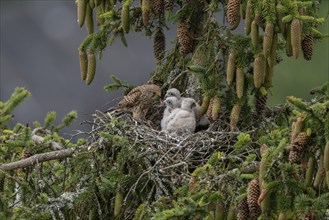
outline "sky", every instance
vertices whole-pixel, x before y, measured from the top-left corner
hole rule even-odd
[[[97,59],[97,68],[94,82],[88,86],[80,79],[78,48],[83,39],[87,36],[85,28],[78,28],[76,13],[76,7],[73,0],[0,0],[0,97],[1,101],[7,100],[16,87],[24,87],[33,94],[19,107],[14,111],[15,117],[14,122],[29,123],[36,121],[42,122],[48,111],[57,111],[58,123],[65,114],[72,110],[77,110],[79,118],[70,130],[83,130],[90,129],[79,125],[82,121],[91,119],[91,115],[97,110],[103,111],[114,105],[123,96],[120,91],[108,93],[102,88],[111,82],[110,76],[114,74],[124,81],[137,85],[145,83],[148,79],[150,74],[156,67],[156,62],[153,53],[153,41],[141,33],[131,33],[127,35],[128,48],[124,47],[118,39],[111,47],[107,47],[101,60]],[[282,103],[287,95],[293,95],[308,98],[308,90],[329,80],[329,45],[329,40],[316,44],[313,61],[286,59],[278,66],[275,72],[274,86],[271,91],[270,105]],[[175,26],[170,30],[165,32],[167,49],[172,47],[171,41],[175,38],[176,34]],[[320,28],[323,32],[329,34],[329,21]],[[324,1],[321,10],[324,15],[328,10],[328,1]],[[243,31],[243,22],[241,22],[237,32]]]

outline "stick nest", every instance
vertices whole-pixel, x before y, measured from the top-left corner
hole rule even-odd
[[[143,190],[148,191],[148,198],[152,200],[164,195],[171,195],[174,190],[186,183],[191,179],[191,173],[198,167],[206,163],[212,154],[217,151],[228,153],[232,150],[233,140],[236,140],[237,132],[219,132],[219,124],[224,124],[226,128],[228,123],[215,123],[206,130],[199,131],[182,135],[172,135],[158,130],[163,110],[163,107],[158,106],[153,108],[146,117],[152,121],[139,122],[135,121],[130,113],[120,109],[117,109],[104,113],[97,111],[94,115],[91,143],[97,142],[100,147],[108,152],[107,156],[117,162],[116,156],[122,147],[117,147],[114,139],[111,140],[100,133],[119,136],[129,141],[129,145],[126,150],[127,155],[132,149],[135,153],[130,162],[126,162],[124,168],[127,172],[137,166],[140,168],[138,177],[133,180],[134,183],[129,185],[126,189],[127,193],[125,198],[125,202],[132,192],[136,192],[141,193]]]

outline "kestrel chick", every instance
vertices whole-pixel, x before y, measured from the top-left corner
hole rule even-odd
[[[196,116],[197,125],[204,126],[209,125],[210,121],[208,119],[206,115],[199,116],[199,113],[198,113],[201,107],[196,101],[196,107],[194,108],[195,118]],[[180,91],[175,88],[170,88],[172,89],[167,90],[165,97],[176,97],[180,102],[181,104],[185,97],[181,97],[181,95]]]
[[[170,133],[176,132],[179,131],[187,131],[194,132],[196,127],[196,122],[194,110],[196,106],[196,101],[192,98],[184,98],[182,101],[181,108],[174,109],[170,115],[169,117],[169,121],[166,130]]]
[[[172,112],[175,109],[180,107],[180,103],[178,99],[176,97],[172,96],[173,97],[167,97],[164,101],[164,103],[166,107],[164,111],[162,120],[161,121],[161,129],[163,132],[166,128],[169,120],[169,116]]]
[[[133,89],[125,96],[123,98],[118,104],[119,107],[123,108],[127,108],[133,113],[133,117],[135,120],[139,120],[144,119],[150,107],[154,104],[156,100],[160,98],[161,94],[161,90],[159,86],[152,84],[148,84],[144,85],[138,86]]]
[[[180,91],[175,88],[172,88],[168,90],[167,91],[165,95],[165,98],[170,97],[175,97],[179,100],[181,99],[181,95]]]

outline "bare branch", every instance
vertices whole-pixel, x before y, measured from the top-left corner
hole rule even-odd
[[[67,149],[49,152],[46,153],[36,154],[28,158],[13,162],[5,164],[0,164],[0,170],[9,171],[21,168],[23,168],[47,161],[59,159],[64,159],[70,157],[72,157],[74,153],[76,153],[89,150],[93,146],[82,146],[82,147],[75,149]]]

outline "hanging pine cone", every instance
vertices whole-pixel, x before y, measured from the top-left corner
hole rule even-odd
[[[216,121],[218,118],[220,110],[220,98],[217,96],[214,97],[210,99],[212,100],[210,100],[207,112],[207,116],[209,120],[214,121]]]
[[[291,150],[289,153],[289,162],[292,163],[297,163],[299,161],[300,157],[300,152],[296,150]]]
[[[252,17],[251,12],[251,0],[248,0],[247,3],[246,8],[245,23],[245,30],[247,35],[249,35],[249,34],[251,30]]]
[[[250,215],[251,219],[257,219],[261,212],[260,206],[259,206],[257,202],[258,202],[259,194],[260,196],[259,182],[258,178],[255,178],[248,183],[247,194],[247,201]]]
[[[214,97],[212,97],[209,102],[208,108],[206,114],[208,118],[208,119],[212,120],[211,116],[212,118],[212,111],[214,103]]]
[[[240,19],[240,0],[228,0],[227,9],[227,20],[230,25],[232,30],[233,30],[239,25]]]
[[[235,50],[232,50],[229,55],[227,63],[227,73],[226,71],[227,77],[227,84],[230,86],[233,82],[235,75],[236,71],[235,70],[235,66],[236,54]]]
[[[249,210],[248,206],[247,199],[245,199],[241,200],[238,204],[237,211],[237,220],[247,220],[249,215]]]
[[[93,14],[93,10],[89,4],[87,4],[86,9],[85,21],[88,34],[90,34],[94,33],[94,27]]]
[[[121,12],[121,17],[122,27],[125,33],[128,33],[130,30],[130,18],[129,5],[123,5]]]
[[[233,131],[236,129],[240,114],[242,107],[239,103],[236,103],[233,107],[231,112],[230,119],[230,130]]]
[[[296,60],[299,56],[301,44],[301,39],[302,29],[301,22],[297,19],[296,18],[292,20],[291,25],[291,41],[293,56]]]
[[[156,58],[157,62],[159,62],[163,59],[165,51],[165,36],[162,30],[160,29],[155,33],[154,40],[153,48],[154,50],[154,54]]]
[[[255,50],[258,46],[259,40],[259,27],[254,19],[251,24],[251,38],[252,44]]]
[[[274,24],[272,23],[267,23],[265,29],[263,43],[263,51],[265,58],[268,58],[271,52],[273,38],[274,32]]]
[[[190,26],[188,22],[182,21],[178,23],[177,28],[177,32],[179,44],[180,45],[179,50],[182,55],[185,55],[191,52],[192,52],[193,46],[193,35],[191,31],[190,30]]]
[[[164,5],[166,10],[171,11],[173,10],[174,2],[173,0],[164,0]]]
[[[164,10],[164,0],[154,0],[152,1],[153,5],[152,3],[153,6],[153,10],[155,14],[162,14]]]
[[[264,55],[260,53],[255,56],[254,63],[253,75],[254,83],[255,88],[260,88],[264,80],[265,72],[265,60]]]
[[[237,220],[247,220],[249,215],[249,212],[248,205],[246,197],[245,199],[242,199],[238,204],[238,209]]]
[[[87,54],[84,50],[80,49],[79,48],[79,53],[80,69],[81,79],[84,81],[86,79],[87,75]]]
[[[87,72],[86,83],[87,85],[91,84],[91,83],[93,80],[95,75],[96,69],[96,58],[94,52],[95,51],[89,50],[88,53],[87,59],[88,63],[87,68]]]
[[[237,97],[241,99],[244,94],[244,74],[243,69],[242,67],[238,67],[236,70],[236,89]]]
[[[301,44],[302,49],[304,58],[306,60],[310,60],[312,59],[313,51],[313,38],[312,34],[307,34],[302,41]]]
[[[142,0],[142,7],[141,5],[142,11],[142,19],[144,26],[148,26],[150,17],[151,5],[151,0]]]

